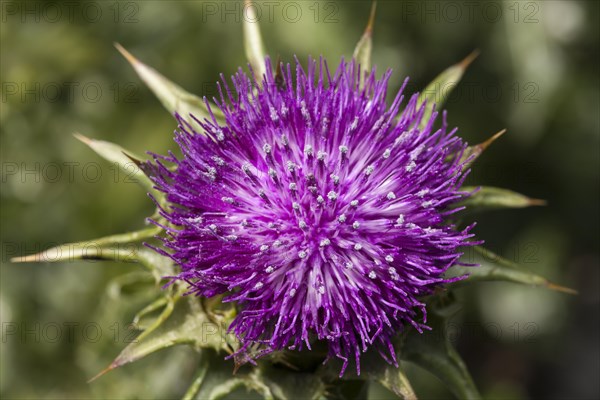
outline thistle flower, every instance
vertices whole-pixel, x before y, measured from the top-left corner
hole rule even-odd
[[[401,112],[404,85],[388,108],[385,101],[391,70],[378,80],[373,70],[360,85],[360,68],[355,64],[342,61],[332,77],[326,63],[310,60],[306,72],[296,59],[295,65],[280,65],[275,77],[268,59],[264,79],[257,83],[240,70],[233,78],[233,91],[223,78],[220,101],[215,101],[225,117],[225,124],[219,125],[211,110],[212,119],[196,120],[202,132],[178,116],[179,130],[174,134],[183,156],[154,156],[152,181],[167,197],[168,207],[160,209],[169,224],[161,253],[169,256],[182,268],[177,278],[188,282],[193,293],[208,297],[227,292],[224,301],[237,302],[240,312],[230,326],[242,343],[242,351],[258,343],[263,351],[310,348],[314,338],[328,342],[329,356],[343,360],[342,375],[353,355],[360,374],[359,355],[373,345],[388,362],[397,364],[391,336],[409,325],[420,331],[426,327],[426,309],[420,298],[447,281],[442,274],[460,258],[459,247],[467,245],[471,227],[458,232],[448,220],[452,205],[468,194],[459,189],[464,178],[461,156],[467,146],[443,123],[440,129],[433,128],[437,113],[424,122],[425,105],[418,106],[418,95],[413,95]]]
[[[521,208],[545,203],[504,188],[462,186],[467,169],[504,130],[478,145],[468,146],[447,129],[445,114],[437,129],[435,107],[459,81],[478,51],[440,73],[422,92],[403,103],[402,88],[388,108],[385,102],[391,71],[378,80],[371,68],[371,37],[375,13],[373,1],[368,25],[356,46],[350,64],[342,61],[332,76],[325,62],[310,61],[306,72],[297,60],[291,65],[278,64],[275,76],[265,52],[252,2],[244,2],[248,13],[244,23],[244,47],[254,80],[239,70],[230,89],[224,77],[215,106],[188,92],[130,54],[121,45],[115,45],[180,125],[174,136],[182,151],[182,157],[153,155],[153,161],[144,161],[115,143],[74,135],[101,156],[135,178],[154,198],[160,215],[150,228],[63,245],[11,260],[17,262],[99,259],[139,262],[158,281],[164,276],[173,283],[134,316],[134,325],[144,329],[95,379],[113,369],[177,344],[189,344],[202,354],[195,378],[183,398],[218,398],[242,385],[266,398],[345,398],[356,393],[356,383],[332,378],[332,368],[307,369],[302,356],[295,370],[278,367],[288,353],[254,363],[254,359],[271,351],[310,349],[318,340],[328,345],[328,357],[342,360],[340,378],[352,361],[360,375],[360,354],[372,348],[395,368],[364,356],[366,373],[358,379],[364,394],[369,381],[376,381],[405,400],[417,397],[394,352],[437,376],[457,398],[480,399],[479,392],[450,340],[439,336],[455,303],[436,288],[467,277],[461,284],[500,280],[544,287],[568,293],[575,293],[479,246],[460,263],[460,247],[477,244],[470,241],[472,225],[461,230],[452,223],[465,215],[450,215],[468,207],[469,213],[498,208]],[[123,244],[135,245],[165,231],[162,248],[147,244],[166,257],[158,257],[147,249],[125,250]],[[231,367],[218,352],[236,350],[235,368],[247,360],[257,365],[231,375]],[[226,332],[206,328],[215,322],[229,328],[239,340],[230,337]],[[224,302],[234,303],[227,313],[216,312]],[[186,292],[214,299],[207,300],[180,296]],[[401,342],[394,340],[397,333],[404,331]],[[136,279],[145,281],[148,276],[136,274]],[[479,268],[461,268],[479,262]]]

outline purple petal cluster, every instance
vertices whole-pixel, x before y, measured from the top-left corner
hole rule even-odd
[[[397,363],[390,338],[409,324],[419,331],[426,327],[425,306],[421,298],[448,280],[442,274],[459,260],[461,246],[469,245],[470,227],[461,231],[450,223],[448,216],[457,210],[451,206],[469,194],[459,190],[464,177],[460,156],[467,145],[451,131],[446,131],[445,117],[440,129],[434,129],[435,113],[421,125],[425,110],[413,94],[401,111],[402,89],[388,108],[385,102],[390,70],[379,81],[373,71],[360,85],[360,67],[343,60],[333,75],[324,63],[311,60],[305,71],[297,60],[294,65],[280,65],[280,74],[274,75],[267,59],[267,73],[260,86],[240,70],[232,79],[232,89],[223,78],[218,106],[225,116],[225,124],[219,124],[214,116],[199,122],[201,133],[181,118],[175,138],[183,155],[155,156],[153,179],[158,189],[166,193],[168,205],[160,214],[169,222],[163,250],[182,268],[177,278],[187,281],[196,294],[209,297],[226,292],[225,301],[237,302],[239,313],[229,328],[238,336],[244,349],[257,345],[266,351],[310,348],[316,338],[328,343],[329,356],[343,359],[342,375],[349,361],[355,358],[358,373],[360,353],[374,346],[388,362]]]

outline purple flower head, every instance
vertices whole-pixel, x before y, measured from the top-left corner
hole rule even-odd
[[[342,61],[333,77],[324,62],[310,61],[306,72],[296,60],[295,65],[281,65],[282,73],[275,76],[267,59],[267,73],[260,87],[240,70],[233,78],[233,91],[223,79],[221,98],[217,103],[227,121],[220,125],[215,118],[198,121],[204,132],[197,132],[180,117],[176,138],[183,156],[155,157],[153,182],[166,194],[169,206],[160,213],[170,223],[162,252],[172,258],[182,269],[177,278],[187,281],[196,294],[209,297],[227,292],[226,301],[236,301],[239,311],[230,328],[242,342],[242,350],[258,343],[264,351],[310,348],[315,338],[328,342],[329,356],[343,359],[342,374],[353,355],[360,374],[359,355],[373,345],[388,362],[397,363],[391,337],[409,324],[420,331],[426,327],[425,304],[419,299],[450,279],[443,278],[444,272],[458,261],[461,246],[468,245],[470,227],[459,232],[448,220],[452,205],[468,195],[460,189],[464,176],[460,157],[466,146],[443,122],[441,129],[432,128],[437,113],[422,124],[425,106],[418,107],[417,95],[413,95],[401,112],[402,89],[388,108],[385,101],[390,70],[378,81],[373,71],[360,86],[358,66]]]

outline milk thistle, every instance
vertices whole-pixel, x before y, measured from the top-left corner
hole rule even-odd
[[[226,119],[223,125],[214,118],[199,121],[201,132],[180,118],[176,138],[184,157],[156,157],[151,178],[159,190],[165,193],[168,205],[159,212],[170,224],[162,226],[169,235],[161,254],[171,257],[182,269],[177,278],[189,282],[194,293],[207,297],[228,292],[224,300],[237,302],[241,310],[230,326],[245,348],[252,343],[264,343],[266,351],[309,348],[311,335],[329,344],[329,356],[343,359],[342,374],[351,355],[360,374],[360,354],[372,345],[387,351],[396,364],[391,337],[409,324],[421,332],[426,313],[421,297],[438,285],[455,280],[442,277],[445,271],[456,263],[470,235],[469,228],[458,230],[446,217],[458,210],[450,206],[464,199],[466,193],[459,188],[465,176],[461,156],[467,146],[444,125],[439,129],[433,128],[437,112],[424,121],[425,103],[418,107],[418,94],[413,95],[401,113],[402,89],[388,108],[385,101],[390,71],[377,81],[373,70],[361,87],[359,66],[342,61],[333,75],[324,62],[309,61],[308,73],[298,63],[277,68],[284,72],[277,83],[268,60],[265,77],[256,93],[251,92],[257,83],[240,71],[233,78],[234,90],[222,82],[219,107]],[[176,165],[172,170],[165,163]]]
[[[542,202],[508,190],[490,187],[467,187],[462,184],[473,162],[504,130],[478,145],[469,146],[447,127],[446,114],[437,115],[443,101],[440,88],[446,93],[458,83],[474,55],[442,72],[422,93],[404,97],[405,83],[388,106],[385,99],[391,70],[378,79],[370,64],[374,7],[368,25],[350,61],[341,61],[333,71],[324,59],[309,60],[305,70],[297,58],[291,63],[273,62],[266,55],[255,16],[249,15],[244,24],[245,50],[251,67],[248,75],[240,69],[232,78],[232,87],[223,76],[214,103],[188,93],[116,45],[178,122],[175,138],[182,156],[153,154],[146,162],[118,145],[75,135],[97,153],[134,175],[154,199],[158,210],[149,220],[154,226],[139,231],[61,246],[13,261],[54,261],[92,258],[139,262],[148,268],[162,288],[157,291],[157,299],[135,315],[134,323],[145,321],[135,343],[130,343],[104,372],[176,344],[190,344],[202,354],[197,376],[184,398],[219,398],[241,385],[268,398],[345,398],[347,379],[378,382],[402,398],[417,398],[399,360],[414,362],[440,378],[457,398],[480,398],[467,369],[443,332],[453,303],[452,288],[485,280],[502,280],[568,291],[481,248],[471,232],[474,224],[462,224],[464,211],[537,205]],[[146,242],[132,253],[121,244]],[[325,353],[315,348],[325,345]]]

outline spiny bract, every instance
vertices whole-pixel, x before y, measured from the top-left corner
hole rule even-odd
[[[353,354],[360,374],[359,355],[373,345],[387,361],[397,363],[391,337],[409,323],[418,330],[425,328],[425,304],[418,299],[446,281],[442,274],[459,260],[461,246],[468,245],[470,227],[458,232],[447,217],[458,209],[449,207],[468,194],[461,191],[464,163],[460,161],[466,145],[442,124],[441,130],[432,129],[437,112],[427,121],[422,121],[426,105],[418,106],[417,95],[412,96],[401,114],[402,89],[388,109],[385,100],[390,70],[379,81],[372,71],[361,86],[359,66],[342,61],[333,77],[325,63],[310,60],[306,72],[296,59],[295,65],[280,65],[275,77],[267,59],[267,73],[259,85],[240,70],[233,78],[234,90],[223,79],[217,104],[227,121],[220,125],[211,111],[211,119],[196,120],[204,132],[198,132],[180,116],[176,139],[184,156],[154,156],[152,181],[166,194],[169,205],[160,212],[170,224],[161,254],[169,255],[182,269],[177,278],[187,281],[196,294],[208,297],[227,292],[226,301],[236,301],[240,312],[230,326],[242,343],[242,350],[258,344],[265,351],[310,348],[314,338],[327,341],[330,356],[343,359],[342,375]]]

